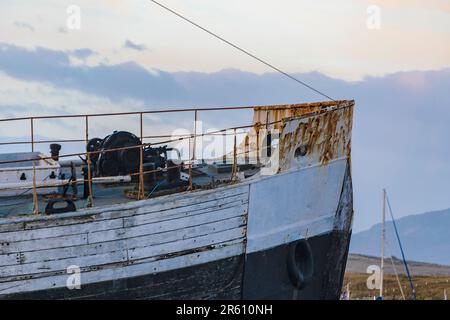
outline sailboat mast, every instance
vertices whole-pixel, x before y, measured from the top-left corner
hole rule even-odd
[[[383,290],[384,270],[384,253],[385,235],[385,231],[386,201],[386,191],[387,190],[383,189],[383,199],[382,214],[381,235],[381,242],[380,240],[381,246],[381,257],[380,278],[380,295],[379,295],[382,299],[383,295]]]

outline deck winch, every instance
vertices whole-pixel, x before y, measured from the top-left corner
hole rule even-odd
[[[90,158],[93,168],[93,175],[100,177],[126,175],[133,175],[133,177],[138,178],[135,174],[139,173],[140,169],[140,150],[139,146],[142,145],[142,140],[130,132],[124,131],[115,131],[103,139],[99,138],[94,138],[89,141],[86,147],[87,151],[91,152]],[[180,157],[179,153],[176,149],[165,146],[156,147],[146,146],[143,147],[143,163],[144,171],[156,170],[174,166],[174,159],[170,159],[171,151],[175,151],[178,156],[178,161]],[[180,169],[176,167],[174,171],[171,167],[166,173],[160,173],[157,175],[152,173],[143,180],[151,184],[157,181],[156,176],[160,177],[165,174],[168,181],[173,182],[180,182]]]

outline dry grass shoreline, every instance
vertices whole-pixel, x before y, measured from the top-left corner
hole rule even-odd
[[[417,300],[444,300],[444,289],[450,298],[450,266],[445,266],[434,264],[415,262],[409,262],[411,273],[416,291]],[[366,273],[368,265],[379,265],[379,258],[361,255],[353,255],[349,255],[343,286],[344,284],[343,292],[348,283],[350,290],[350,299],[372,299],[379,295],[379,290],[374,289],[370,290],[367,286],[367,280],[370,275]],[[385,260],[386,266],[384,280],[384,299],[389,300],[403,300],[389,257]],[[407,278],[404,272],[402,261],[394,258],[394,263],[399,274],[399,277],[406,299],[411,299],[411,289]]]

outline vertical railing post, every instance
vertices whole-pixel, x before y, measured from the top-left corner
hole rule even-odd
[[[189,191],[192,191],[193,187],[192,178],[192,164],[191,147],[191,143],[192,135],[191,135],[188,140],[189,141],[188,150],[188,165],[189,183]]]
[[[88,185],[89,195],[87,199],[87,207],[92,207],[93,205],[93,199],[92,182],[91,163],[90,154],[90,150],[87,149],[88,144],[89,140],[89,119],[87,115],[85,117],[85,131],[86,151],[87,166],[88,180]]]
[[[33,169],[33,214],[39,214],[39,210],[37,193],[36,184],[36,170],[35,165],[34,154],[33,155],[32,167]],[[35,151],[34,146],[34,119],[32,118],[30,119],[31,139],[31,148],[33,154]]]
[[[192,173],[192,162],[190,162],[189,165],[189,190],[192,191],[193,189]]]
[[[222,132],[222,148],[223,154],[222,159],[222,163],[225,164],[227,163],[227,153],[228,149],[227,144],[227,132],[226,130]]]
[[[139,176],[139,189],[138,200],[140,200],[144,199],[144,182],[143,163],[143,117],[143,113],[140,113],[140,139],[141,143],[140,150],[140,157]]]
[[[233,155],[233,159],[232,172],[230,181],[233,183],[237,182],[237,145],[236,128],[234,128],[234,140]]]
[[[260,132],[259,123],[257,123],[255,124],[256,136],[256,156],[257,164],[259,167],[260,163]]]
[[[193,152],[191,161],[192,160],[196,160],[196,150],[197,126],[198,113],[196,109],[194,112],[194,127],[193,144]]]
[[[244,139],[244,162],[245,164],[249,164],[249,152],[250,154],[249,145],[249,135],[247,134]]]

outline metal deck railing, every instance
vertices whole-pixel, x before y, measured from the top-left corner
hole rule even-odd
[[[142,144],[127,147],[106,149],[63,154],[59,155],[58,158],[85,157],[87,166],[87,180],[82,180],[88,183],[89,191],[88,207],[93,205],[93,194],[92,185],[93,179],[91,169],[91,159],[93,155],[132,149],[140,149],[139,172],[131,173],[130,176],[139,176],[137,200],[145,199],[144,190],[144,175],[174,168],[182,168],[189,171],[189,190],[193,190],[192,179],[192,166],[196,158],[197,138],[212,135],[233,135],[232,170],[230,183],[236,182],[237,167],[237,157],[252,152],[256,152],[256,162],[260,163],[261,142],[259,136],[260,129],[279,123],[316,115],[324,112],[328,112],[330,108],[337,108],[343,100],[326,102],[292,105],[228,107],[157,110],[134,112],[100,113],[65,115],[20,117],[5,119],[0,119],[0,124],[21,121],[29,121],[30,131],[30,141],[8,141],[0,142],[0,146],[21,145],[30,145],[31,152],[35,152],[36,144],[83,142],[87,145],[90,139],[90,131],[89,120],[93,118],[106,117],[137,116],[139,120],[139,137]],[[204,112],[248,110],[281,110],[293,108],[315,109],[315,111],[309,112],[296,117],[286,118],[276,121],[260,123],[253,123],[245,125],[226,128],[206,133],[197,133],[197,124],[199,113]],[[144,135],[143,116],[150,114],[162,114],[164,113],[191,113],[193,117],[193,132],[185,135],[164,135]],[[180,164],[166,168],[144,171],[143,161],[144,147],[164,145],[188,139],[189,145],[189,157]],[[58,120],[70,118],[84,119],[84,137],[76,139],[35,140],[35,122],[46,119]],[[0,165],[5,164],[12,164],[22,162],[33,162],[33,184],[32,188],[33,200],[33,214],[39,214],[38,198],[37,189],[41,187],[36,184],[36,167],[35,162],[37,158],[16,160],[0,161]],[[250,150],[249,146],[242,152],[238,154],[237,136],[241,134],[247,134],[253,129],[256,133],[256,150]],[[162,141],[145,143],[144,140],[170,138]],[[52,156],[39,158],[41,160],[52,159]]]

